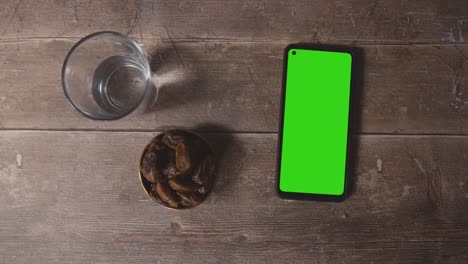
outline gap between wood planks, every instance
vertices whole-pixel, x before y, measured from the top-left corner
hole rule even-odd
[[[380,40],[374,41],[346,39],[340,39],[330,40],[329,42],[325,42],[313,40],[309,41],[301,41],[292,39],[288,40],[284,39],[274,40],[262,39],[252,40],[236,38],[238,39],[222,38],[178,38],[172,37],[171,39],[167,38],[136,38],[132,35],[128,36],[138,40],[151,41],[157,41],[171,43],[198,43],[213,42],[217,43],[221,42],[238,43],[283,43],[286,45],[290,43],[302,42],[324,44],[328,44],[364,46],[441,46],[439,47],[448,46],[468,46],[468,42],[452,42],[448,43],[428,42],[408,42],[389,40]],[[0,44],[7,44],[40,41],[71,41],[76,42],[87,35],[72,37],[32,37],[10,38],[0,38]]]
[[[115,133],[160,133],[164,130],[138,129],[140,130],[124,129],[56,129],[46,129],[24,128],[0,128],[0,133],[5,132],[15,133],[28,132],[81,132],[106,133],[110,132]],[[468,134],[455,134],[433,133],[417,133],[419,134],[399,133],[395,134],[389,133],[351,133],[351,137],[375,137],[373,138],[383,137],[387,138],[394,137],[432,138],[436,137],[451,138],[464,138],[468,137]],[[269,131],[235,131],[237,130],[229,131],[203,130],[193,130],[200,133],[221,134],[229,134],[262,135],[277,135],[277,132]]]

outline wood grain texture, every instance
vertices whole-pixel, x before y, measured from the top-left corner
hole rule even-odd
[[[83,37],[96,31],[111,30],[126,33],[130,32],[134,26],[134,19],[136,12],[136,1],[112,1],[74,0],[60,1],[62,0],[24,0],[20,1],[12,0],[2,0],[0,11],[0,39],[37,38]]]
[[[137,37],[159,39],[169,37],[176,39],[219,39],[249,41],[275,40],[325,42],[392,43],[463,43],[468,33],[467,21],[468,7],[465,0],[453,0],[449,1],[431,0],[402,1],[336,0],[331,1],[325,0],[268,1],[257,0],[220,1],[183,0],[179,1],[145,0],[116,1],[70,0],[63,1],[35,0],[15,1],[11,0],[3,0],[0,12],[0,39],[14,38],[59,37],[82,37],[90,33],[103,30],[112,30],[127,33]]]
[[[468,2],[464,0],[371,1],[367,0],[298,0],[290,1],[238,0],[234,1],[200,0],[157,1],[147,0],[111,1],[73,0],[2,0],[0,8],[0,263],[364,263],[468,263],[468,173],[468,47]],[[343,203],[328,203],[280,200],[275,193],[276,136],[280,97],[283,49],[287,44],[300,41],[316,43],[340,43],[360,46],[364,53],[361,84],[357,87],[360,94],[353,133],[382,133],[395,135],[361,135],[352,138],[352,195]],[[135,114],[114,122],[96,122],[80,116],[67,102],[62,92],[60,73],[65,54],[80,37],[101,30],[119,31],[140,40],[150,55],[161,93],[157,104],[145,114]],[[200,206],[192,210],[172,211],[160,207],[144,195],[137,174],[139,155],[148,141],[161,129],[183,127],[201,131],[222,131],[204,134],[219,155],[218,182],[211,196]],[[111,131],[72,131],[68,130],[115,130]]]
[[[262,0],[218,1],[185,0],[168,2],[147,0],[139,2],[139,18],[141,22],[141,37],[156,37],[169,35],[173,38],[191,39],[196,38],[221,38],[229,40],[280,40],[318,42],[368,42],[375,43],[428,42],[432,43],[451,42],[463,42],[468,30],[465,24],[468,12],[468,4],[463,0],[442,1],[434,0],[400,1],[396,0],[382,1],[355,0],[351,1],[337,0],[330,1],[326,0],[266,1]]]
[[[354,168],[355,190],[351,197],[343,203],[327,203],[279,200],[274,193],[274,172],[276,153],[276,135],[240,134],[204,134],[219,155],[219,181],[212,195],[200,206],[192,210],[174,211],[161,208],[147,198],[141,188],[136,171],[139,155],[154,133],[102,132],[37,132],[3,131],[0,135],[0,262],[5,263],[235,263],[429,263],[467,263],[468,257],[466,251],[468,244],[468,210],[466,203],[468,196],[468,137],[456,136],[364,136],[352,138],[359,146],[357,164]]]
[[[0,76],[0,128],[17,129],[87,129],[158,130],[168,127],[194,127],[205,122],[216,123],[230,131],[276,132],[278,123],[282,68],[282,52],[287,43],[274,43],[184,42],[180,43],[145,41],[144,46],[153,57],[152,65],[162,90],[156,106],[146,114],[135,114],[116,122],[96,122],[82,117],[69,105],[63,94],[60,79],[62,63],[69,49],[74,44],[73,40],[43,40],[0,43],[0,58],[2,65]],[[353,130],[357,133],[399,133],[412,134],[423,133],[468,134],[468,89],[468,46],[379,46],[362,46],[364,53],[364,68],[357,68],[356,72],[364,74],[362,84],[355,88],[361,91],[362,96],[354,101],[361,106],[356,114],[361,118],[361,124]],[[330,107],[334,106],[331,98]]]

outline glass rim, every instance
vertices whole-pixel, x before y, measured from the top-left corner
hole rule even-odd
[[[97,36],[102,35],[111,35],[115,36],[120,37],[128,41],[135,46],[138,51],[143,55],[144,60],[148,67],[149,75],[151,75],[151,71],[150,66],[145,50],[140,46],[136,40],[122,33],[113,31],[99,31],[88,35],[82,38],[76,43],[72,47],[68,52],[62,65],[61,76],[61,82],[63,91],[68,101],[72,106],[76,110],[82,115],[93,120],[117,120],[127,116],[133,112],[138,108],[143,101],[148,91],[153,84],[150,77],[146,84],[145,90],[138,103],[132,108],[123,114],[110,117],[102,118],[94,116],[80,109],[73,101],[67,91],[67,87],[65,83],[65,74],[68,63],[70,58],[76,49],[88,40]]]

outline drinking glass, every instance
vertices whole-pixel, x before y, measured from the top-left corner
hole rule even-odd
[[[62,83],[65,95],[73,107],[87,117],[100,120],[113,120],[121,118],[131,113],[141,105],[155,100],[157,95],[157,89],[152,81],[150,65],[146,53],[134,39],[120,33],[107,31],[94,33],[85,37],[75,44],[69,52],[64,62],[62,70]]]

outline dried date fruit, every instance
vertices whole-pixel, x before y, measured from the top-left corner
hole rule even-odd
[[[171,207],[177,208],[178,207],[178,203],[176,194],[171,190],[167,184],[161,183],[156,183],[154,188],[155,192],[159,197],[162,201],[166,203]]]
[[[182,205],[187,206],[193,206],[197,205],[202,202],[202,197],[195,192],[191,192],[193,193],[177,193],[180,198],[181,202]]]
[[[175,165],[173,163],[169,163],[162,171],[163,174],[167,176],[168,179],[170,179],[181,173],[177,170],[177,169]]]
[[[156,154],[153,152],[149,153],[149,152],[144,156],[143,161],[141,167],[141,171],[143,175],[148,181],[153,183],[157,181],[156,180],[158,176],[158,171],[155,167],[156,161]]]
[[[173,149],[175,149],[177,144],[182,142],[184,139],[183,135],[180,134],[179,131],[175,130],[173,131],[169,131],[165,132],[162,138],[162,142],[167,146]]]
[[[213,165],[211,155],[206,155],[206,157],[202,160],[192,176],[192,180],[198,184],[202,185],[206,183],[207,179],[209,179],[211,176],[213,172]]]
[[[180,179],[176,177],[169,180],[168,182],[171,188],[176,191],[179,192],[185,193],[186,192],[193,192],[197,191],[200,187],[196,185],[189,183],[191,182],[184,179]]]
[[[176,168],[182,173],[186,172],[191,167],[191,163],[187,145],[183,142],[181,142],[176,145],[175,153],[176,161]]]
[[[153,168],[151,168],[151,169],[143,171],[143,175],[148,181],[152,183],[156,183],[159,179],[159,175],[157,170]]]

